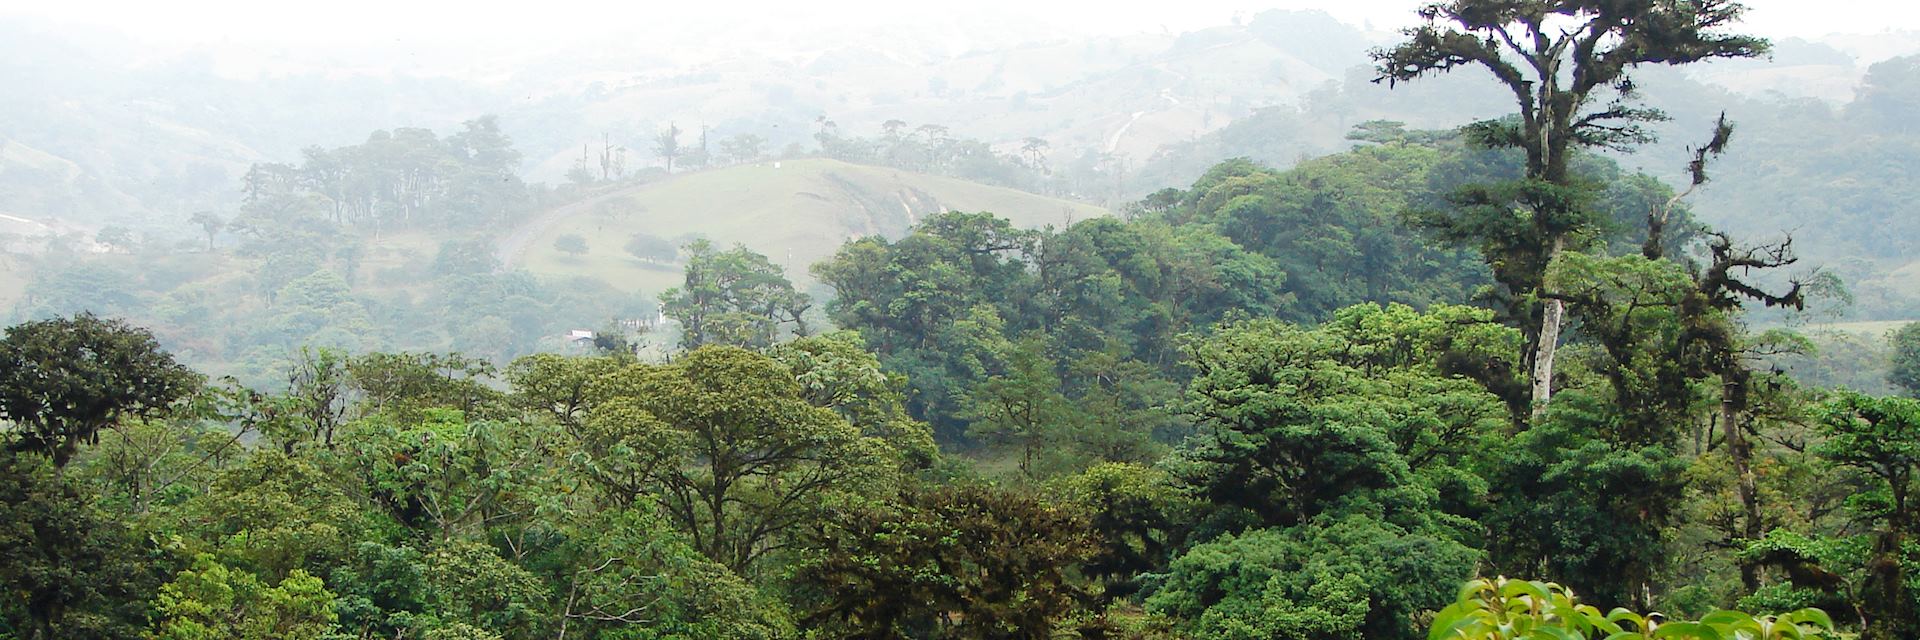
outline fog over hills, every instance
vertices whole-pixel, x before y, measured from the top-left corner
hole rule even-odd
[[[670,35],[661,39],[592,35],[472,57],[436,56],[432,47],[372,46],[316,56],[292,45],[265,56],[238,56],[235,43],[147,45],[106,30],[74,30],[68,22],[0,14],[8,55],[0,71],[37,89],[1,97],[8,173],[56,178],[37,192],[14,185],[0,195],[0,209],[31,216],[116,216],[103,210],[140,210],[163,218],[192,207],[217,205],[247,163],[289,158],[302,146],[350,144],[376,128],[448,126],[483,113],[495,113],[526,154],[529,179],[558,181],[572,157],[570,149],[606,134],[633,148],[665,123],[763,135],[777,147],[810,142],[818,118],[827,117],[846,129],[871,130],[886,120],[939,124],[959,135],[1008,145],[1030,136],[1048,139],[1056,155],[1091,148],[1143,161],[1165,144],[1191,139],[1265,107],[1298,105],[1302,97],[1366,63],[1365,52],[1393,35],[1340,23],[1322,12],[1273,12],[1191,31],[1102,35],[1064,34],[1025,22],[990,19],[776,31],[760,23],[690,23],[683,28],[646,30]],[[1916,32],[1884,32],[1877,35],[1782,40],[1774,60],[1705,65],[1696,76],[1745,93],[1845,101],[1868,63],[1920,48]]]
[[[1346,130],[1368,119],[1392,119],[1417,127],[1445,128],[1511,111],[1484,77],[1467,72],[1394,91],[1372,83],[1366,51],[1396,37],[1385,25],[1348,24],[1320,11],[1240,12],[1226,22],[1158,31],[1081,25],[1074,30],[989,12],[911,20],[879,11],[863,20],[793,19],[826,21],[806,28],[769,21],[694,20],[675,24],[637,24],[626,34],[583,28],[577,37],[530,36],[493,47],[368,35],[364,44],[323,50],[297,41],[271,47],[245,37],[156,42],[56,18],[0,14],[1,74],[35,90],[7,92],[0,103],[0,214],[93,230],[109,224],[183,238],[189,213],[235,207],[241,174],[253,163],[293,161],[307,146],[335,147],[363,142],[370,131],[417,127],[441,130],[492,113],[523,155],[520,171],[530,182],[563,183],[569,170],[604,146],[623,149],[629,169],[660,165],[651,140],[668,125],[714,141],[745,134],[762,138],[768,152],[812,153],[827,127],[842,135],[877,136],[890,121],[927,134],[976,140],[1009,155],[1034,138],[1046,142],[1042,159],[1054,169],[1074,163],[1113,174],[1111,189],[1076,194],[1111,208],[1159,188],[1185,185],[1213,161],[1245,155],[1279,166],[1347,148]],[[1653,69],[1644,74],[1649,101],[1677,116],[1662,129],[1666,142],[1622,161],[1667,176],[1678,176],[1678,152],[1723,107],[1754,136],[1799,99],[1846,111],[1872,63],[1920,49],[1920,32],[1887,30],[1868,35],[1817,35],[1779,39],[1772,59],[1693,65],[1683,73]],[[1705,218],[1741,231],[1773,232],[1810,227],[1800,212],[1735,211],[1725,201],[1701,200]],[[1874,280],[1904,267],[1902,260],[1852,268],[1856,280]],[[1772,146],[1771,141],[1742,136],[1734,158]],[[1814,256],[1848,254],[1814,245],[1805,250]],[[1753,108],[1730,108],[1710,92]],[[1727,171],[1735,180],[1745,169],[1733,161]]]

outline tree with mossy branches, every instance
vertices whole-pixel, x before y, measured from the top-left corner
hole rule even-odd
[[[1513,94],[1519,112],[1515,116],[1468,125],[1469,135],[1490,147],[1520,149],[1526,158],[1523,178],[1504,184],[1467,187],[1451,197],[1452,211],[1421,216],[1421,221],[1449,239],[1478,245],[1506,293],[1509,312],[1521,323],[1528,343],[1533,417],[1542,415],[1552,395],[1553,365],[1566,302],[1550,297],[1544,276],[1555,257],[1593,241],[1605,215],[1587,204],[1592,192],[1571,168],[1575,150],[1590,148],[1624,149],[1653,139],[1645,124],[1667,119],[1662,111],[1641,105],[1632,72],[1643,64],[1679,65],[1717,58],[1745,58],[1763,55],[1770,45],[1764,39],[1722,32],[1741,17],[1745,7],[1729,0],[1454,0],[1426,5],[1418,11],[1424,23],[1406,30],[1406,42],[1373,52],[1379,80],[1394,84],[1464,67],[1483,67]]]

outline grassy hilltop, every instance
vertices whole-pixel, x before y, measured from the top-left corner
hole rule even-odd
[[[1109,214],[1100,207],[949,178],[822,159],[753,164],[688,174],[623,189],[545,213],[510,237],[503,247],[503,262],[542,274],[598,277],[625,289],[654,293],[679,283],[679,265],[646,263],[626,253],[624,245],[639,232],[678,242],[702,236],[724,246],[738,242],[783,264],[797,283],[812,282],[806,267],[832,253],[846,239],[876,234],[897,238],[924,216],[949,210],[992,211],[1023,227],[1064,226],[1071,221]],[[589,251],[578,257],[555,249],[556,237],[573,233],[585,238]]]

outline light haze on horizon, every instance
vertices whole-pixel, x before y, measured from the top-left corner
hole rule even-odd
[[[901,24],[971,26],[992,23],[1027,22],[1041,35],[1051,30],[1061,36],[1177,32],[1222,24],[1269,9],[1325,11],[1343,22],[1387,31],[1411,24],[1419,2],[1406,0],[1291,0],[1284,2],[1250,2],[1246,0],[1190,0],[1173,6],[1145,4],[1122,8],[1118,3],[1083,0],[981,0],[953,5],[875,0],[826,0],[802,3],[761,0],[730,0],[677,4],[605,0],[569,0],[543,3],[365,0],[294,4],[243,0],[188,0],[166,4],[140,0],[77,0],[0,5],[0,15],[28,15],[51,21],[56,28],[85,27],[123,33],[135,41],[183,49],[206,47],[238,52],[256,49],[287,51],[363,48],[415,48],[445,55],[466,52],[483,55],[553,49],[557,43],[687,31],[741,30],[794,35],[839,27],[870,28]],[[1869,34],[1920,28],[1920,4],[1882,0],[1842,0],[1818,3],[1801,0],[1746,0],[1749,11],[1742,30],[1763,36],[1815,38],[1834,33]],[[1860,23],[1857,16],[1876,16],[1873,24]]]

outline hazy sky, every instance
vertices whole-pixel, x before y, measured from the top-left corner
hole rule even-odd
[[[1410,23],[1419,0],[1189,0],[1156,3],[1107,0],[965,0],[957,3],[914,0],[710,0],[691,2],[648,0],[199,0],[0,0],[0,14],[24,14],[52,21],[55,29],[101,27],[168,50],[206,49],[224,71],[241,75],[294,67],[415,68],[483,75],[514,67],[526,55],[571,50],[581,41],[620,42],[623,49],[703,60],[751,38],[761,53],[772,53],[804,38],[838,46],[836,26],[860,29],[897,24],[932,26],[948,52],[1063,36],[1182,31],[1221,24],[1268,9],[1323,10],[1346,22],[1386,31]],[[1920,29],[1920,3],[1886,0],[1749,0],[1748,31],[1771,38]],[[700,37],[721,32],[753,34],[747,38]],[[977,28],[982,23],[1001,24],[1001,28]]]
[[[755,20],[796,29],[835,22],[861,24],[948,19],[971,14],[1030,15],[1058,26],[1102,32],[1180,30],[1223,23],[1237,13],[1251,13],[1270,8],[1324,10],[1350,22],[1371,21],[1380,28],[1407,22],[1416,0],[1298,0],[1251,2],[1244,0],[1185,0],[1169,3],[1133,3],[1110,0],[971,0],[950,3],[921,0],[713,0],[701,2],[664,2],[645,0],[347,0],[288,2],[269,0],[4,0],[0,11],[38,15],[64,21],[113,27],[143,40],[170,43],[219,41],[299,44],[358,43],[400,40],[421,44],[455,43],[479,44],[478,39],[546,38],[611,33],[665,22]],[[1832,32],[1864,32],[1920,28],[1920,3],[1885,0],[1747,0],[1751,29],[1770,36],[1817,36]]]

